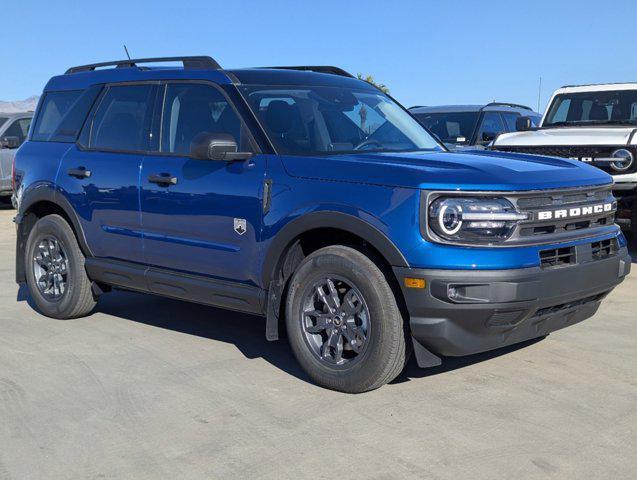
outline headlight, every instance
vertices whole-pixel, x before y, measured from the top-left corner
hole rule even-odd
[[[428,225],[431,231],[438,237],[451,243],[490,244],[503,242],[511,235],[517,223],[528,218],[528,214],[517,212],[509,200],[496,198],[442,197],[433,201],[428,207]]]
[[[615,150],[612,154],[612,157],[620,160],[611,163],[612,168],[617,171],[626,171],[632,166],[633,162],[633,155],[631,151],[623,148]]]

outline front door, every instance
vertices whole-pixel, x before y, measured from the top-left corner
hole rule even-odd
[[[246,161],[232,162],[197,160],[189,157],[191,142],[197,134],[204,132],[230,134],[235,138],[241,151],[253,151],[248,132],[227,98],[214,84],[185,82],[165,84],[160,140],[160,153],[143,157],[141,173],[141,219],[146,263],[152,267],[257,285],[258,244],[262,214],[261,200],[266,164],[265,156],[257,155]]]

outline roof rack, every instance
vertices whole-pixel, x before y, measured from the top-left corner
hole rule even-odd
[[[332,66],[274,66],[270,67],[262,67],[260,68],[277,69],[295,70],[306,71],[311,71],[321,73],[331,74],[336,75],[347,77],[354,78],[354,76],[348,72],[338,67]]]
[[[117,68],[136,67],[140,64],[147,63],[172,62],[182,62],[184,69],[212,69],[217,70],[222,68],[213,58],[206,56],[184,56],[182,57],[164,57],[136,59],[130,59],[77,66],[69,68],[65,73],[66,74],[89,71],[93,71],[98,68],[113,66]]]
[[[531,111],[533,109],[529,107],[524,105],[514,103],[504,102],[491,102],[486,105],[479,110],[483,110],[488,107],[497,106],[506,106],[524,109]]]

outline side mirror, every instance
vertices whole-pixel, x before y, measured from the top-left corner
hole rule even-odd
[[[15,136],[6,136],[1,139],[0,140],[0,148],[15,149],[19,147],[20,145],[20,141],[19,137]]]
[[[235,139],[232,135],[223,133],[215,133],[203,132],[195,136],[191,144],[191,157],[200,160],[223,161],[231,161],[244,160],[249,158],[253,155],[252,152],[238,152],[238,147]]]
[[[532,127],[532,122],[530,117],[526,116],[521,116],[516,119],[516,131],[527,131],[531,129]]]
[[[482,140],[484,143],[488,143],[493,141],[496,138],[497,134],[493,132],[483,132],[482,135]]]

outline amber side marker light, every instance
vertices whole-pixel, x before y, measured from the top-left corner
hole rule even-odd
[[[409,288],[424,289],[426,285],[425,279],[417,278],[405,277],[404,279],[404,283],[405,287]]]

